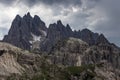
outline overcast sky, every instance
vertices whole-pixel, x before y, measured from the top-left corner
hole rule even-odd
[[[63,24],[65,24],[65,26],[68,22],[72,28],[77,30],[80,29],[87,28],[95,32],[102,33],[108,38],[110,42],[115,43],[120,46],[120,0],[0,0],[0,39],[2,39],[5,34],[7,34],[8,31],[11,25],[12,21],[15,17],[18,14],[22,16],[28,12],[30,12],[32,16],[37,15],[45,22],[47,26],[51,23],[53,23],[60,19],[62,20]]]

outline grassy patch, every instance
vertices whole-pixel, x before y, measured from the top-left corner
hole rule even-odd
[[[69,73],[75,76],[79,76],[81,72],[82,73],[83,71],[87,71],[88,69],[92,71],[94,71],[95,67],[95,65],[91,64],[87,65],[77,66],[67,67],[66,69]]]

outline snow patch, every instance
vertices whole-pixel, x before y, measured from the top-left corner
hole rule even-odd
[[[31,44],[30,48],[34,47],[32,46]]]
[[[29,41],[30,44],[32,44],[32,41]]]
[[[31,44],[37,41],[40,41],[41,37],[42,36],[37,36],[32,33],[31,34],[33,38],[33,40],[29,41]]]
[[[44,36],[48,36],[47,35],[46,31],[44,31],[42,30]]]
[[[37,36],[33,34],[32,33],[33,39],[33,41],[37,42],[35,41],[40,41],[41,36]]]

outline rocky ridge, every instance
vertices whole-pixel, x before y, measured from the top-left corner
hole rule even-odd
[[[50,57],[53,63],[62,66],[60,65],[69,66],[75,66],[76,68],[76,66],[80,67],[78,66],[89,65],[96,65],[96,67],[94,69],[95,74],[100,75],[106,80],[119,80],[120,78],[119,76],[120,72],[120,49],[116,47],[115,47],[111,44],[100,43],[93,46],[89,46],[88,43],[85,42],[79,39],[74,38],[71,38],[67,39],[63,41],[58,42],[54,47],[52,51],[51,49],[50,56],[53,56],[51,57]],[[89,80],[93,80],[94,79],[91,79]],[[99,80],[97,79],[96,79],[95,80]]]
[[[89,44],[79,39],[70,37],[71,38],[65,39],[67,40],[60,41],[56,44],[52,50],[48,55],[44,55],[44,53],[41,54],[41,55],[33,53],[30,53],[29,51],[18,48],[6,43],[0,43],[0,68],[0,79],[5,80],[44,80],[42,79],[51,80],[75,80],[118,80],[120,79],[119,74],[120,76],[120,65],[119,61],[120,57],[120,51],[119,49],[107,44],[100,44],[92,47],[88,45]]]
[[[84,29],[80,31],[81,30],[75,31],[73,31],[69,25],[68,23],[66,26],[62,24],[63,23],[59,20],[58,19],[57,23],[50,24],[48,28],[47,28],[45,24],[39,17],[40,16],[35,15],[33,18],[30,14],[31,13],[27,13],[27,14],[22,17],[21,18],[18,14],[12,23],[11,27],[8,33],[9,34],[5,36],[3,40],[3,42],[6,42],[14,45],[23,49],[32,50],[36,49],[43,52],[43,51],[45,52],[49,52],[56,43],[60,40],[66,39],[70,37],[78,38],[86,42],[90,45],[94,45],[98,43],[98,42],[102,42],[106,40],[107,44],[108,43],[110,42],[105,38],[105,36],[101,34],[100,36],[98,33],[95,33],[87,29]]]
[[[68,24],[65,27],[60,20],[56,23],[50,24],[48,28],[46,28],[45,23],[36,15],[32,18],[29,12],[28,14],[22,17],[18,15],[17,15],[12,24],[11,28],[6,36],[4,37],[3,42],[0,42],[0,73],[0,79],[7,80],[119,80],[120,78],[120,48],[116,46],[116,45],[109,42],[103,34],[101,34],[95,33],[87,29],[80,30],[76,31],[73,31]]]
[[[46,27],[44,22],[36,15],[33,17],[29,14],[31,13],[28,13],[22,17],[18,15],[16,17],[13,21],[10,29],[8,33],[9,34],[5,36],[3,40],[5,42],[7,42],[23,49],[25,49],[30,50],[35,43],[40,43],[40,42],[46,35],[47,28]]]

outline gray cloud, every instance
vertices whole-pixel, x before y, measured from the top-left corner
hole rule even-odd
[[[4,36],[5,34],[6,36],[8,29],[4,28],[0,28],[0,41]]]
[[[120,0],[0,0],[0,4],[4,5],[8,7],[12,7],[12,5],[16,5],[14,6],[18,8],[15,9],[19,11],[18,12],[12,9],[11,14],[15,13],[15,12],[23,15],[24,14],[28,12],[26,11],[30,11],[33,15],[34,14],[38,13],[36,14],[38,15],[48,24],[52,23],[59,19],[61,19],[65,25],[66,24],[69,23],[72,27],[74,29],[82,29],[87,27],[88,28],[96,32],[99,32],[105,34],[105,36],[107,36],[111,42],[115,42],[116,44],[120,45],[119,39],[120,41],[120,36],[117,34],[120,34],[120,8],[119,10],[120,4]],[[4,33],[7,30],[0,29],[0,32]],[[5,12],[7,16],[11,16]],[[9,25],[11,21],[5,21],[8,22],[9,22]],[[0,21],[3,23],[4,20]],[[4,16],[4,13],[1,15]],[[3,17],[0,16],[2,19]],[[6,16],[5,20],[7,18]],[[13,18],[12,15],[11,17]],[[41,6],[42,4],[42,8]]]
[[[43,3],[47,5],[49,5],[52,6],[50,5],[60,4],[57,6],[62,5],[66,6],[73,5],[80,5],[81,4],[81,0],[20,0],[24,3],[25,3],[29,6],[33,6],[39,3]]]
[[[1,3],[5,5],[9,6],[13,4],[15,4],[13,3],[17,1],[15,0],[0,0],[0,4]]]
[[[120,40],[119,42],[120,38],[120,34],[119,36],[120,32],[120,8],[119,10],[120,4],[120,0],[113,0],[115,1],[111,0],[101,0],[97,6],[100,7],[102,13],[103,12],[105,14],[106,20],[104,20],[100,22],[99,22],[95,25],[94,26],[95,31],[103,32],[108,38],[111,42],[115,43],[120,46]]]
[[[18,3],[22,3],[29,7],[31,7],[37,4],[45,4],[50,6],[55,5],[60,6],[58,5],[69,6],[73,5],[72,6],[74,5],[75,6],[80,6],[81,4],[81,0],[0,0],[0,3],[10,6],[8,5],[13,4],[17,2]]]

